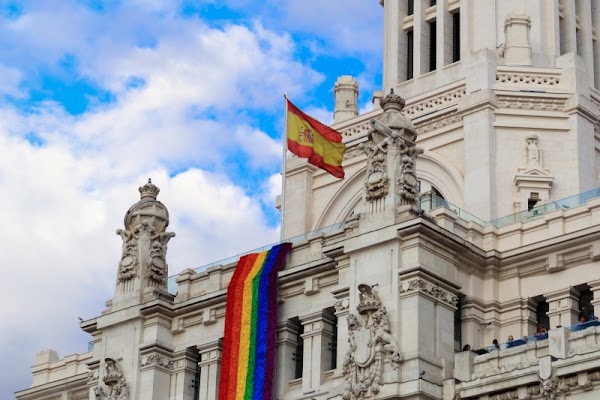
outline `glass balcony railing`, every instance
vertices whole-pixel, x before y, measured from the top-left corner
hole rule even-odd
[[[426,193],[421,196],[420,202],[420,206],[423,211],[428,212],[437,208],[444,207],[454,212],[462,219],[468,222],[472,221],[484,226],[492,225],[499,228],[518,222],[528,222],[543,217],[544,215],[557,210],[566,210],[577,207],[586,203],[591,199],[600,197],[600,188],[596,188],[579,194],[562,199],[550,202],[531,209],[516,213],[487,222],[469,213],[450,203],[444,199],[432,193]]]
[[[490,224],[489,223],[463,210],[442,198],[438,196],[433,193],[429,192],[430,193],[424,193],[420,198],[420,210],[427,212],[437,208],[444,207],[452,211],[457,214],[459,218],[467,222],[475,222],[483,227]]]
[[[560,209],[568,209],[584,204],[589,200],[600,196],[600,188],[588,191],[563,199],[555,201],[536,207],[529,211],[525,211],[487,222],[460,208],[431,192],[422,194],[420,198],[420,209],[425,212],[428,212],[441,207],[445,207],[457,214],[459,218],[467,222],[473,222],[483,227],[490,225],[500,228],[515,222],[526,222],[540,217],[547,213]],[[297,243],[304,241],[317,236],[343,230],[345,221],[287,239],[286,242]],[[193,269],[197,273],[205,271],[211,267],[221,265],[226,265],[237,261],[241,256],[252,253],[261,252],[281,242],[277,242],[262,247],[245,252],[240,254]],[[168,277],[168,292],[175,295],[177,291],[176,275]]]
[[[342,230],[345,224],[345,220],[344,222],[337,223],[323,228],[290,238],[286,239],[285,242],[298,243],[318,236],[322,234],[327,234]],[[213,266],[226,265],[236,262],[244,255],[252,253],[258,253],[266,250],[281,242],[277,242],[236,255],[225,259],[210,263],[194,269],[193,270],[197,273],[205,271]],[[177,285],[176,280],[177,274],[169,277],[167,282],[168,292],[174,295],[177,293]]]

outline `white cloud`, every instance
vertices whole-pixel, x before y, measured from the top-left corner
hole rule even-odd
[[[136,188],[151,176],[162,190],[159,199],[167,205],[172,217],[171,228],[178,234],[169,245],[168,261],[172,273],[211,262],[277,241],[279,228],[271,226],[262,210],[262,197],[254,197],[224,174],[224,160],[241,152],[249,170],[277,170],[281,154],[281,144],[240,116],[239,109],[269,109],[276,103],[281,104],[281,95],[286,89],[300,91],[300,85],[316,85],[323,77],[294,58],[291,36],[272,32],[257,24],[251,28],[231,25],[221,30],[209,28],[198,21],[167,19],[159,33],[156,47],[141,49],[133,41],[135,35],[106,34],[89,40],[101,22],[86,10],[76,9],[67,17],[66,8],[58,6],[56,13],[41,9],[23,16],[7,29],[30,51],[39,51],[34,61],[43,65],[55,63],[66,52],[77,57],[79,69],[90,81],[116,92],[116,101],[99,105],[78,116],[69,115],[56,103],[47,100],[25,113],[6,104],[0,104],[0,209],[6,211],[0,236],[5,277],[0,284],[0,302],[5,305],[18,303],[18,307],[4,307],[0,313],[3,326],[12,328],[0,330],[0,352],[12,367],[1,366],[0,397],[8,397],[10,391],[24,388],[31,382],[28,368],[33,362],[35,353],[45,348],[56,348],[61,356],[86,350],[87,335],[79,331],[77,317],[89,318],[98,314],[112,294],[120,251],[120,239],[113,232],[122,226],[123,213],[138,199]],[[145,85],[128,89],[125,84],[132,75],[144,79]],[[6,89],[12,91],[23,77],[15,75]],[[46,47],[32,39],[47,36]],[[266,183],[259,181],[251,184],[260,187]],[[179,33],[173,26],[181,22]],[[114,16],[117,25],[122,16]],[[67,33],[59,32],[63,24]]]

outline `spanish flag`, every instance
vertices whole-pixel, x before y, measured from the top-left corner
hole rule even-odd
[[[338,132],[307,115],[300,110],[286,98],[287,106],[287,141],[288,149],[294,154],[302,158],[308,158],[308,162],[328,172],[338,178],[344,179],[344,172],[341,164],[346,147],[342,142],[342,135]]]

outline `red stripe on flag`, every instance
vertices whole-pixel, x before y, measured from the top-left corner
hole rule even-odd
[[[338,132],[328,126],[323,124],[317,120],[311,117],[300,110],[293,104],[287,98],[288,111],[296,115],[300,118],[308,122],[311,127],[315,129],[318,133],[326,139],[331,142],[335,142],[342,143],[342,135]]]
[[[338,178],[343,179],[345,175],[344,171],[342,166],[334,166],[326,163],[321,156],[314,152],[312,148],[308,146],[304,146],[292,140],[288,139],[288,149],[294,154],[300,157],[304,158],[308,158],[308,162],[328,172],[332,175]]]

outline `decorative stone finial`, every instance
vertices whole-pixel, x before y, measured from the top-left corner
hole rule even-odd
[[[394,93],[394,89],[392,88],[389,94],[380,100],[380,104],[384,111],[393,110],[397,110],[395,111],[401,112],[405,105],[405,100],[401,96]]]
[[[158,195],[160,191],[160,189],[152,183],[150,178],[149,178],[147,183],[143,186],[139,187],[139,191],[141,195],[141,199],[148,198],[155,200],[156,200]]]

